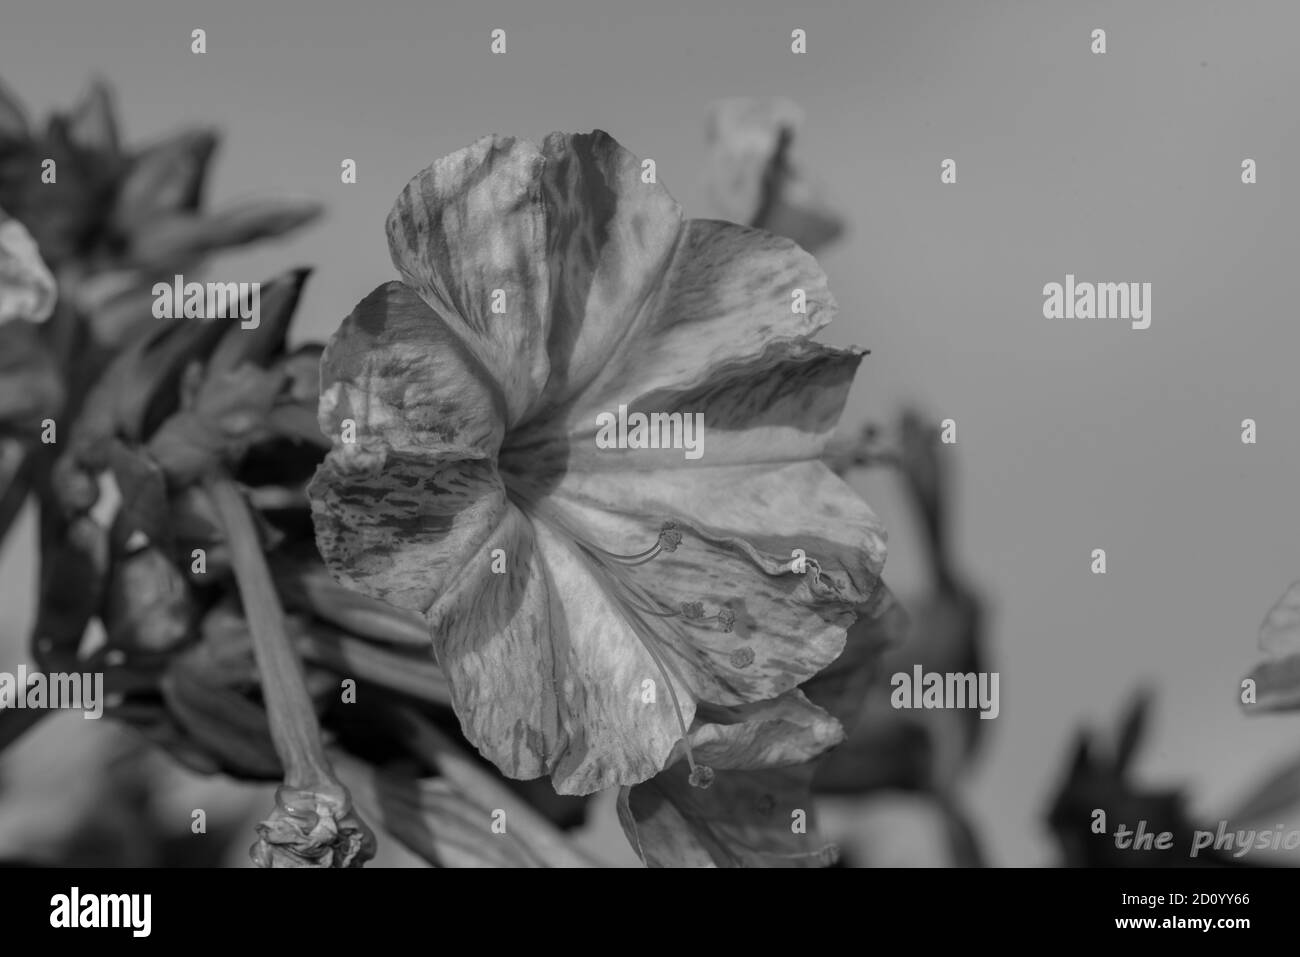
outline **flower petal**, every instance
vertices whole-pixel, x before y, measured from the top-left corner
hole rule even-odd
[[[689,768],[681,762],[649,782],[620,791],[618,807],[619,820],[634,849],[649,867],[824,867],[833,864],[839,853],[833,845],[823,845],[813,826],[813,804],[809,788],[812,765],[757,771],[721,771],[708,789],[693,788],[688,782]],[[794,827],[800,820],[804,822],[802,830]]]
[[[587,134],[550,134],[541,148],[507,137],[488,137],[435,163],[412,180],[397,200],[387,224],[391,255],[400,273],[461,337],[493,374],[509,401],[509,425],[543,416],[584,389],[609,363],[660,287],[683,229],[680,208],[658,183],[642,183],[640,161],[602,131]],[[504,313],[492,309],[496,293],[503,297]]]
[[[697,698],[726,706],[776,697],[818,672],[839,655],[858,608],[877,591],[886,542],[879,521],[858,495],[819,462],[800,462],[763,470],[742,467],[567,475],[542,503],[532,506],[541,519],[606,553],[636,553],[655,543],[666,520],[676,522],[684,538],[674,551],[661,553],[624,573],[635,604],[624,603],[624,615],[636,616],[650,602],[674,611],[685,603],[702,602],[705,617],[726,608],[735,616],[730,633],[704,618],[645,616],[645,622],[671,651],[684,679]],[[805,573],[793,571],[797,548],[809,559]]]
[[[817,356],[825,347],[798,346],[832,320],[837,308],[824,274],[813,258],[788,240],[758,230],[717,221],[691,220],[686,226],[679,249],[645,317],[580,398],[567,409],[563,420],[546,426],[549,433],[565,432],[579,442],[594,445],[594,416],[622,404],[647,411],[704,411],[697,398],[726,378],[746,394],[754,389],[756,382],[770,375],[774,386],[794,371],[781,368],[784,363]],[[802,291],[802,311],[796,311],[795,290]]]
[[[390,254],[397,270],[488,371],[508,404],[508,422],[514,424],[541,393],[550,370],[545,346],[548,340],[550,283],[547,262],[548,237],[541,173],[546,160],[535,145],[510,138],[490,136],[439,160],[412,179],[399,196],[386,223]],[[505,313],[492,313],[495,291],[500,291]]]
[[[528,778],[548,773],[560,794],[585,794],[611,786],[640,782],[659,772],[682,733],[664,677],[617,605],[573,547],[545,526],[531,523],[512,507],[474,558],[466,562],[464,575],[438,597],[428,613],[439,661],[452,685],[454,702],[465,736],[509,777]],[[673,683],[686,727],[691,722],[695,706],[683,686]],[[489,555],[501,548],[505,573],[493,574]],[[656,681],[656,693],[647,701],[645,681]]]

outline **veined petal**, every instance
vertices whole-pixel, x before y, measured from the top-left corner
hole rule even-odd
[[[437,161],[412,179],[399,196],[386,222],[391,259],[399,272],[488,370],[508,405],[508,423],[513,425],[540,395],[549,374],[547,343],[550,332],[550,285],[547,224],[542,179],[545,157],[535,145],[512,138],[490,136]],[[495,299],[506,312],[492,312]]]
[[[611,399],[603,414],[570,423],[566,468],[579,471],[674,469],[684,471],[731,464],[787,462],[820,457],[836,427],[863,351],[854,349],[841,349],[807,341],[780,341],[769,345],[760,356],[713,368],[711,380],[682,391],[628,392],[623,400]],[[507,469],[517,448],[520,457],[533,454],[537,445],[558,441],[554,433],[536,437],[530,446],[509,442],[501,460]],[[628,424],[626,447],[610,447],[608,426],[618,424],[624,415]],[[642,439],[633,441],[634,415],[643,416]],[[635,441],[644,446],[652,442],[658,447],[631,447]]]
[[[860,497],[819,462],[800,462],[763,470],[742,467],[589,474],[571,472],[541,501],[531,506],[541,520],[606,553],[633,554],[655,543],[666,520],[677,523],[683,537],[677,548],[622,572],[628,597],[626,615],[652,604],[673,612],[687,603],[702,602],[703,616],[640,615],[671,650],[691,691],[700,699],[726,706],[773,698],[817,673],[840,654],[857,609],[875,593],[884,559],[885,536],[879,522]],[[705,619],[724,608],[735,618],[731,632]],[[807,557],[806,571],[795,572],[798,549]]]
[[[609,365],[642,315],[653,311],[682,232],[681,208],[657,182],[642,182],[640,161],[601,130],[588,134],[550,134],[541,148],[506,137],[487,137],[429,167],[408,184],[390,214],[387,226],[392,260],[405,279],[441,315],[492,372],[509,399],[509,424],[540,418],[581,392]]]
[[[438,462],[403,454],[384,454],[370,458],[342,455],[335,449],[320,466],[309,487],[316,540],[322,556],[341,583],[397,606],[425,612],[501,523],[510,509],[504,487],[491,463],[481,460],[452,460]]]
[[[619,607],[571,545],[512,508],[473,557],[466,556],[464,574],[438,596],[428,613],[438,657],[452,687],[454,704],[466,737],[510,778],[529,778],[549,773],[557,793],[585,794],[611,786],[640,782],[659,772],[682,733],[664,676]],[[694,702],[682,685],[673,684],[686,726],[694,715]],[[493,573],[493,552],[499,547],[505,573]],[[648,679],[655,693],[646,695]]]
[[[734,223],[696,219],[687,223],[680,249],[664,279],[664,292],[654,302],[654,311],[637,328],[635,341],[627,343],[585,395],[569,421],[580,420],[612,405],[638,396],[688,392],[716,382],[719,372],[759,362],[772,344],[807,339],[832,320],[837,308],[824,273],[813,257],[787,239]]]
[[[696,760],[715,769],[753,770],[798,765],[811,760],[844,740],[844,729],[836,719],[796,689],[769,701],[731,708],[701,706],[697,712],[697,723],[689,738]],[[684,755],[684,746],[677,749]]]
[[[665,281],[685,226],[680,206],[659,183],[643,183],[641,162],[606,133],[597,129],[589,134],[550,133],[543,146],[552,322],[549,344],[551,371],[539,415],[587,390],[600,374],[606,374],[658,311]]]
[[[335,441],[334,455],[345,460],[382,457],[389,452],[421,458],[489,458],[499,449],[504,433],[505,400],[488,371],[444,322],[405,285],[393,281],[377,288],[358,305],[330,340],[321,360],[320,428]],[[355,426],[355,443],[343,442],[344,423],[350,419]]]

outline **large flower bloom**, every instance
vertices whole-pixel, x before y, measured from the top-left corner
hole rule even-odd
[[[384,284],[362,301],[334,335],[322,360],[321,428],[335,443],[310,486],[318,545],[342,583],[425,615],[466,736],[507,775],[523,779],[549,774],[558,792],[580,794],[646,780],[663,768],[683,738],[693,784],[707,785],[713,772],[691,755],[689,737],[698,701],[731,709],[777,698],[820,671],[842,652],[847,629],[877,592],[885,539],[874,512],[818,459],[838,419],[862,351],[829,347],[810,339],[835,313],[825,276],[810,255],[785,238],[726,222],[685,220],[678,205],[632,155],[600,131],[585,135],[551,134],[542,145],[489,136],[421,171],[403,190],[386,222],[390,253],[403,281]],[[622,406],[631,413],[703,413],[703,455],[687,459],[682,448],[601,448],[597,418]]]

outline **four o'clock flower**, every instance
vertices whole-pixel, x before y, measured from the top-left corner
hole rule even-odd
[[[689,732],[700,707],[742,708],[783,696],[838,658],[858,610],[877,593],[885,538],[875,514],[819,460],[863,353],[812,341],[836,310],[822,270],[793,242],[747,226],[684,218],[677,203],[634,156],[600,131],[585,135],[550,134],[541,146],[506,137],[489,136],[423,170],[402,191],[386,222],[390,253],[402,280],[382,285],[361,302],[334,335],[322,358],[320,424],[334,444],[310,489],[320,552],[341,583],[425,615],[465,735],[506,774],[517,779],[549,775],[558,792],[578,794],[644,781],[663,769],[681,741],[690,784],[707,787],[714,771],[693,754]],[[702,413],[707,437],[701,459],[686,459],[680,449],[599,448],[597,417],[622,406],[645,413]]]

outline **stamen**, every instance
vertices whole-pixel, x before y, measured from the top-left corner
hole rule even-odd
[[[623,555],[611,552],[593,545],[584,543],[584,547],[622,565],[635,566],[647,563],[662,552],[671,554],[681,544],[682,534],[674,521],[665,521],[655,544],[645,551],[631,555]]]

